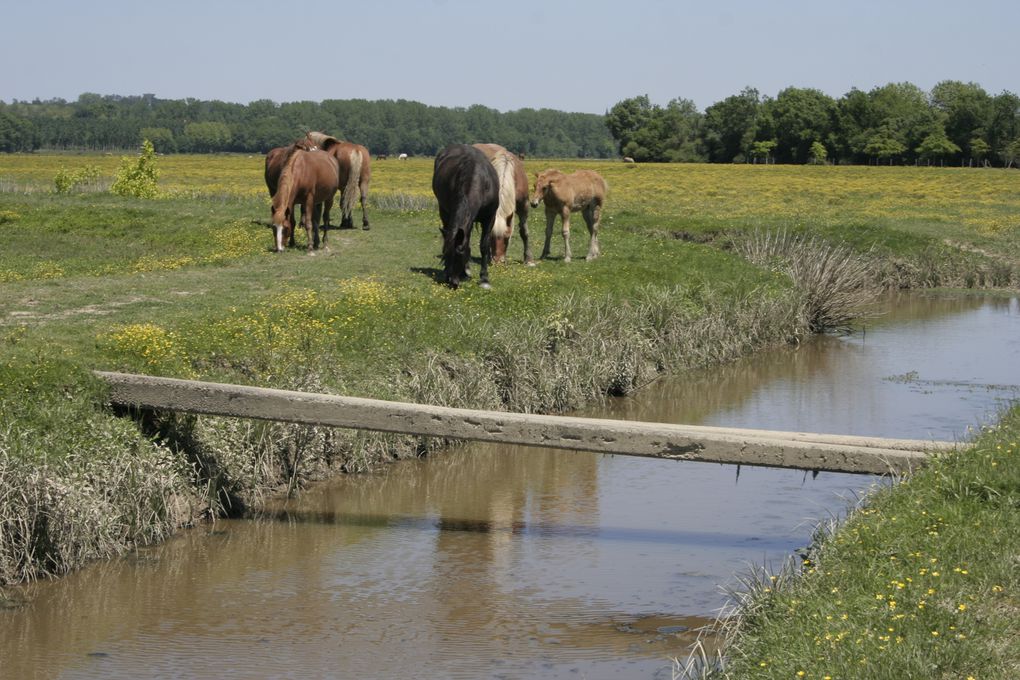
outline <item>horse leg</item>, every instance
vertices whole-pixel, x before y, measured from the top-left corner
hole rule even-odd
[[[321,229],[321,245],[324,249],[328,249],[327,244],[326,245],[328,231],[330,227],[330,215],[333,204],[333,197],[331,196],[323,203],[323,221]]]
[[[596,258],[600,255],[600,248],[598,240],[598,230],[600,225],[601,211],[601,205],[597,204],[592,204],[585,208],[584,216],[590,236],[588,252],[586,256],[586,260],[590,261]]]
[[[287,247],[291,248],[295,247],[295,239],[294,234],[296,227],[297,222],[295,220],[289,232],[287,240]],[[302,212],[300,219],[303,223],[304,214],[304,210],[303,205],[299,204],[295,209],[300,208]]]
[[[528,214],[526,210],[522,211],[518,210],[518,219],[519,229],[524,250],[524,263],[529,266],[534,266],[534,263],[530,247],[528,230],[527,225],[527,218]]]
[[[541,254],[540,259],[546,259],[550,254],[550,249],[552,233],[557,214],[554,209],[546,208],[546,223],[545,241],[542,253]]]
[[[562,220],[562,233],[564,241],[564,256],[563,261],[567,263],[571,262],[570,233],[570,210],[569,206],[564,206],[561,214]]]
[[[491,235],[495,220],[495,214],[483,224],[483,230],[480,246],[481,264],[479,281],[481,287],[487,289],[491,287],[489,282],[488,273],[488,265],[492,255],[491,250]]]
[[[307,250],[309,254],[314,254],[313,246],[317,244],[318,240],[318,218],[316,214],[316,210],[317,206],[313,203],[313,198],[307,198],[304,204],[302,217],[302,221],[306,232]]]
[[[363,220],[363,230],[369,230],[370,228],[369,221],[367,217],[366,204],[368,189],[366,185],[362,185],[360,188],[360,202]]]

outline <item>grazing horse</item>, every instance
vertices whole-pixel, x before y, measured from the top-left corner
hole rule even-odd
[[[338,168],[336,158],[320,150],[306,150],[295,145],[290,151],[279,175],[277,187],[272,200],[271,212],[276,252],[283,252],[284,242],[292,239],[295,224],[294,215],[294,205],[302,206],[302,223],[306,230],[309,254],[313,254],[313,248],[319,248],[319,216],[315,206],[323,204],[323,213],[328,216],[334,196],[338,189]]]
[[[569,238],[571,212],[582,211],[590,236],[588,253],[586,259],[591,260],[599,256],[598,230],[600,223],[602,209],[609,186],[598,173],[588,170],[580,170],[568,175],[558,170],[550,169],[540,173],[537,177],[531,203],[532,207],[537,207],[539,202],[544,200],[547,221],[544,247],[541,255],[543,259],[549,256],[552,231],[556,217],[560,216],[562,220],[562,231],[565,247],[564,262],[571,262],[571,252]]]
[[[353,228],[352,214],[356,197],[360,197],[362,216],[362,228],[367,231],[370,227],[366,211],[366,203],[371,174],[371,157],[369,151],[365,146],[340,140],[320,132],[308,132],[307,139],[319,148],[331,154],[337,159],[339,168],[339,184],[341,195],[341,209],[342,213],[341,228]]]
[[[302,138],[290,145],[272,148],[266,155],[264,177],[271,199],[276,193],[281,172],[292,151],[298,149],[311,150],[315,148],[314,144],[306,138]],[[323,230],[328,229],[330,216],[328,209],[323,216]],[[295,247],[293,228],[291,229],[287,247]],[[316,204],[316,210],[321,211],[321,204]]]
[[[442,256],[447,284],[456,289],[467,276],[470,254],[471,229],[476,221],[482,226],[480,247],[481,255],[480,286],[489,289],[488,266],[491,255],[490,236],[499,206],[499,179],[493,166],[480,150],[466,144],[453,144],[440,151],[435,159],[432,187],[439,205],[443,239]]]
[[[513,217],[517,215],[521,236],[524,246],[524,262],[530,265],[534,265],[528,238],[527,219],[529,210],[528,195],[528,178],[522,161],[515,155],[498,144],[478,144],[473,145],[485,154],[495,169],[500,182],[500,203],[492,233],[492,241],[493,263],[499,263],[505,260],[513,230]]]

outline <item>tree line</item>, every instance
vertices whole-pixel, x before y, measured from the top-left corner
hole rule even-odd
[[[910,83],[891,83],[866,92],[855,88],[838,99],[812,88],[789,87],[770,98],[749,87],[700,111],[691,100],[676,97],[664,106],[653,104],[646,95],[623,99],[603,115],[528,108],[503,113],[477,104],[467,108],[436,107],[405,100],[334,100],[282,103],[260,100],[245,104],[190,99],[164,100],[151,95],[133,96],[82,94],[73,103],[62,99],[0,102],[0,151],[71,150],[104,151],[135,149],[147,138],[160,153],[260,152],[289,143],[308,130],[321,130],[365,145],[375,154],[433,155],[449,142],[495,142],[521,154],[544,157],[606,158],[620,155],[644,162],[772,162],[787,163],[1020,165],[1020,97],[1009,91],[990,96],[979,84],[945,80],[927,92]]]
[[[320,130],[367,146],[373,154],[432,155],[451,142],[495,142],[522,154],[550,157],[604,158],[616,155],[616,147],[601,115],[529,108],[504,113],[478,105],[465,108],[436,107],[405,100],[334,100],[281,103],[264,100],[243,104],[191,99],[175,100],[160,99],[152,95],[122,96],[85,93],[72,103],[62,99],[0,102],[0,151],[70,150],[101,151],[137,149],[144,139],[149,139],[159,153],[194,153],[227,152],[263,153],[273,147],[288,144],[308,130]]]
[[[979,84],[945,80],[926,92],[911,83],[891,83],[866,92],[855,88],[837,100],[816,89],[788,87],[771,98],[750,87],[699,112],[692,101],[677,97],[663,106],[652,104],[647,95],[621,100],[606,113],[606,123],[622,155],[643,162],[742,162],[890,164],[1020,165],[1020,97],[1009,91],[990,96]]]

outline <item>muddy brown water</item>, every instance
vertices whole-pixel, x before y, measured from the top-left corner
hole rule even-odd
[[[59,580],[34,584],[14,593],[21,604],[0,608],[0,678],[670,678],[672,662],[727,602],[725,592],[750,565],[778,565],[809,541],[815,523],[843,513],[849,501],[876,481],[862,476],[735,467],[489,445],[471,445],[425,460],[395,464],[377,474],[337,479],[253,519],[216,522],[120,560],[95,565]],[[1016,299],[960,298],[900,299],[889,314],[852,338],[824,338],[665,382],[585,414],[658,421],[915,438],[964,438],[1020,392],[1020,302]]]

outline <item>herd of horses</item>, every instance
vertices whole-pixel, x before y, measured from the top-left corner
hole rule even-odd
[[[546,233],[541,258],[549,257],[553,229],[557,217],[561,218],[565,263],[571,260],[569,234],[571,213],[580,211],[589,231],[589,245],[586,259],[591,260],[599,256],[598,229],[608,188],[604,179],[594,171],[582,170],[567,174],[551,169],[539,173],[530,198],[528,178],[521,157],[496,144],[450,144],[436,155],[431,186],[438,203],[442,229],[442,259],[446,284],[455,288],[470,275],[472,230],[475,223],[481,226],[479,284],[489,288],[488,265],[505,261],[516,218],[523,246],[525,264],[534,265],[528,238],[527,220],[529,208],[545,203]],[[306,231],[308,254],[325,245],[335,196],[340,192],[341,228],[353,228],[354,203],[360,199],[363,229],[370,229],[365,206],[371,174],[369,149],[320,132],[311,132],[291,145],[271,149],[265,157],[265,181],[270,194],[274,250],[280,252],[294,245],[294,231],[299,221]]]

